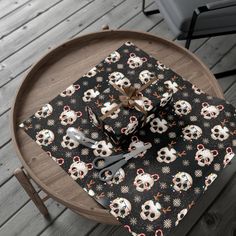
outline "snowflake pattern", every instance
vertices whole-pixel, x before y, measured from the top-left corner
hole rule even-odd
[[[164,182],[160,182],[160,188],[162,189],[166,189],[167,188],[167,184]]]
[[[173,206],[176,207],[180,207],[181,205],[181,200],[179,198],[175,198],[174,200],[173,198]]]
[[[144,160],[143,163],[144,166],[149,166],[150,165],[150,161],[148,160]]]
[[[196,170],[195,171],[195,176],[198,177],[202,177],[202,170],[198,170],[200,169]]]
[[[129,191],[129,187],[127,186],[121,186],[121,192],[124,193],[128,193]]]
[[[186,145],[186,149],[188,150],[192,150],[193,148],[191,144],[187,144],[189,145]]]
[[[214,170],[218,172],[219,171],[221,170],[221,165],[219,163],[215,163],[214,166]]]
[[[172,221],[169,219],[165,219],[164,222],[164,228],[171,228],[172,224]]]
[[[65,155],[68,159],[69,158],[72,156],[72,153],[70,152],[66,152]]]
[[[129,163],[128,166],[129,169],[135,169],[136,168],[135,163]]]
[[[164,198],[165,203],[166,202],[170,202],[171,198],[170,195],[165,195]]]
[[[103,189],[103,185],[99,184],[96,186],[96,190],[99,191],[101,191]]]
[[[135,196],[134,197],[134,202],[138,203],[141,202],[141,197],[137,195]]]
[[[105,207],[111,207],[111,202],[118,198],[124,198],[122,202],[129,205],[125,199],[130,202],[131,208],[125,218],[119,217],[120,222],[129,226],[132,232],[152,236],[159,228],[164,234],[171,232],[171,228],[175,227],[176,218],[181,209],[188,208],[190,201],[199,199],[206,190],[205,178],[211,173],[219,175],[224,168],[224,158],[228,149],[236,147],[235,128],[235,108],[223,100],[199,93],[194,86],[169,69],[160,64],[157,71],[157,60],[146,55],[142,56],[142,51],[128,44],[121,49],[118,49],[120,60],[110,63],[104,61],[95,67],[95,75],[88,79],[84,77],[74,83],[75,91],[69,96],[64,97],[60,95],[48,103],[52,106],[52,113],[47,117],[37,118],[33,115],[20,126],[40,145],[42,136],[47,142],[40,146],[51,155],[65,171],[72,176],[72,172],[77,168],[79,172],[74,172],[73,178],[77,178],[81,174],[85,175],[75,180],[80,186],[88,191]],[[140,72],[148,69],[158,77],[158,81],[142,91],[142,95],[150,99],[153,95],[157,99],[161,98],[168,88],[166,81],[176,82],[178,85],[177,90],[165,107],[151,111],[156,117],[162,119],[147,124],[148,128],[137,126],[139,130],[132,137],[132,144],[128,142],[119,146],[113,142],[113,148],[108,143],[108,136],[104,135],[100,126],[91,125],[92,117],[84,107],[95,102],[96,109],[102,106],[111,93],[111,85],[108,81],[108,77],[113,71],[118,71],[124,74],[135,88],[142,86]],[[149,143],[153,145],[148,150],[132,159],[118,171],[118,176],[111,181],[103,182],[99,180],[99,171],[92,166],[94,158],[103,155],[115,155]],[[72,125],[62,125],[59,119],[60,114],[67,108],[80,114],[73,123],[73,127],[81,129],[88,138],[104,141],[101,145],[92,150],[82,145],[74,147],[73,142],[66,137],[66,129]],[[148,200],[161,203],[161,217],[152,222],[142,219],[140,212],[144,203]],[[210,150],[217,150],[218,154],[209,165],[202,166],[195,160],[196,152],[203,148],[200,144]],[[122,134],[123,120],[127,119],[132,123],[130,119],[136,109],[122,108],[117,118],[112,120],[111,125],[114,131],[119,130]],[[182,172],[187,172],[183,175],[187,178],[192,177],[193,183],[187,191],[176,191],[175,186],[175,176]],[[177,99],[189,102],[192,108],[188,114],[181,116],[175,113],[173,106]],[[221,104],[224,108],[217,117],[209,119],[205,118],[201,110],[207,108],[205,104],[217,106]],[[123,48],[129,52],[124,57],[130,57],[132,52],[144,59],[140,68],[131,68],[124,58]],[[226,126],[229,130],[227,137],[223,140],[214,139],[212,128],[217,125]],[[84,92],[92,88],[99,91],[98,96],[89,103],[83,102]],[[134,183],[140,178],[139,183],[146,180],[152,187],[142,192]],[[198,125],[202,130],[193,129],[193,133],[187,137],[183,128],[188,125]],[[171,211],[163,215],[164,210],[170,207]],[[151,130],[150,126],[158,126]],[[193,135],[197,131],[200,136]],[[79,161],[73,162],[74,157]],[[128,127],[132,129],[132,124]]]
[[[149,232],[153,232],[154,230],[154,229],[153,225],[149,224],[146,226],[146,231]]]
[[[89,149],[87,148],[83,148],[81,151],[81,155],[88,155],[89,153]]]
[[[197,188],[194,188],[194,193],[196,194],[200,194],[201,192],[200,188],[199,187],[195,187]]]
[[[165,174],[169,174],[170,172],[170,167],[169,166],[166,166],[162,167],[162,173]]]
[[[58,150],[58,147],[55,145],[52,146],[52,151],[55,152]]]
[[[136,225],[137,223],[137,219],[134,217],[133,216],[130,220],[130,224],[132,225]]]
[[[114,193],[112,192],[108,192],[107,195],[108,198],[113,198],[114,197]]]
[[[183,162],[183,166],[189,166],[189,160],[183,160],[182,164]]]

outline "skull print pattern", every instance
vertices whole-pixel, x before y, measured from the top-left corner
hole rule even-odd
[[[235,108],[227,102],[221,99],[212,97],[174,72],[162,63],[136,47],[133,43],[127,42],[120,48],[111,53],[104,60],[94,67],[73,84],[60,92],[58,96],[43,106],[20,125],[48,155],[55,165],[57,164],[92,197],[110,211],[111,215],[118,219],[132,236],[165,236],[170,235],[175,227],[183,223],[182,219],[186,217],[194,204],[197,209],[199,200],[212,185],[217,184],[217,178],[230,163],[235,156],[236,134]],[[145,105],[148,112],[153,105],[153,110],[148,114],[145,126],[139,128],[135,134],[131,132],[138,127],[140,121],[133,117],[130,109],[118,109],[111,114],[112,125],[105,127],[112,132],[116,128],[131,136],[123,145],[116,145],[111,142],[100,127],[101,125],[93,109],[88,108],[88,103],[92,102],[105,114],[118,104],[109,92],[110,85],[114,83],[121,87],[132,85],[137,88],[149,82],[155,76],[159,79],[141,93],[143,98],[141,102]],[[105,182],[99,181],[99,172],[91,165],[96,157],[105,157],[131,151],[150,144],[150,148],[142,152],[117,171],[111,180]],[[87,137],[97,141],[93,149],[88,148],[72,139],[65,133],[70,126],[82,131]],[[125,117],[129,124],[122,127],[122,122]],[[158,100],[158,109],[155,109],[155,103],[154,99]],[[108,91],[104,95],[102,91]],[[107,93],[109,99],[105,99]]]

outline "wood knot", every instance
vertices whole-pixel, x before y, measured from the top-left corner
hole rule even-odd
[[[216,225],[217,223],[217,218],[218,218],[216,214],[212,213],[207,213],[204,215],[204,219],[207,225],[211,227]]]

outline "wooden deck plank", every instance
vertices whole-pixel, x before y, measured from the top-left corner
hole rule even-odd
[[[107,14],[106,14],[99,19],[91,25],[83,30],[82,32],[71,37],[76,37],[82,33],[83,34],[89,33],[101,30],[103,25],[109,24],[110,29],[115,29],[119,28],[128,21],[133,18],[136,14],[140,13],[141,9],[141,4],[143,3],[139,0],[129,0],[124,2],[120,5]]]
[[[121,29],[133,30],[142,31],[148,31],[150,30],[157,25],[163,20],[163,18],[160,14],[152,15],[148,17],[143,14],[143,12],[141,12],[141,7],[140,9],[140,13],[136,16],[131,19],[123,25],[122,25]],[[151,2],[153,3],[148,4],[146,9],[149,10],[153,9],[154,5],[155,7],[155,2]]]
[[[8,124],[9,124],[9,118],[10,114],[11,113],[7,112],[1,116],[0,119],[0,132],[1,130],[0,135],[0,148],[6,143],[10,140],[10,128]]]
[[[120,228],[120,226],[116,226],[101,224],[100,224],[92,230],[93,231],[86,235],[87,236],[106,236],[111,235],[113,236],[115,231],[119,228]],[[123,235],[126,236],[126,234]]]
[[[216,73],[232,69],[236,68],[236,46],[234,46],[230,51],[230,52],[225,55],[224,56],[213,68],[212,70],[215,74]],[[229,95],[227,91],[231,89],[236,80],[236,75],[234,75],[229,77],[223,78],[219,80],[218,81],[225,94],[226,98],[226,99],[230,101],[232,97],[236,97],[236,90],[235,90]]]
[[[29,202],[29,198],[28,196],[17,180],[13,177],[5,184],[0,188],[0,227],[13,215],[20,209],[28,202]]]
[[[50,213],[51,218],[48,219],[44,218],[32,202],[33,201],[30,201],[22,208],[8,221],[0,228],[0,235],[9,236],[15,235],[20,236],[36,235],[39,233],[46,227],[59,215],[65,210],[65,207],[51,199],[50,199],[45,202],[45,203]]]
[[[0,37],[1,39],[5,37],[16,29],[20,27],[31,20],[35,18],[39,15],[48,10],[52,7],[54,6],[62,0],[51,0],[43,1],[33,0],[28,3],[24,5],[20,8],[16,9],[13,13],[8,15],[2,19],[1,18],[0,25],[1,32]]]
[[[66,1],[62,1],[44,13],[40,15],[24,25],[24,27],[19,28],[7,36],[3,38],[0,42],[1,47],[0,48],[0,61],[2,61],[11,55],[12,55],[29,43],[31,42],[41,35],[69,17],[70,16],[89,4],[95,0],[84,0],[78,1],[74,0],[68,0]],[[48,21],[49,17],[52,20]],[[47,24],[44,23],[47,22]]]
[[[77,236],[83,236],[87,234],[91,229],[95,227],[98,223],[87,219],[75,213],[68,209],[66,209],[53,223],[53,224],[48,227],[42,232],[38,235],[43,236],[56,236],[60,235]]]
[[[236,188],[236,177],[235,175],[227,185],[224,190],[217,198],[204,215],[198,222],[191,231],[190,236],[224,236],[222,235],[228,236],[235,235],[236,215],[236,200],[235,196]]]
[[[0,186],[1,186],[9,179],[13,176],[13,172],[16,168],[21,166],[21,164],[18,158],[15,153],[15,152],[11,143],[9,143],[3,147],[0,151]]]
[[[28,45],[12,56],[6,59],[3,63],[5,66],[3,70],[0,70],[0,76],[2,79],[0,82],[0,87],[6,82],[11,80],[28,68],[40,57],[46,53],[50,48],[54,47],[59,44],[62,43],[70,37],[79,33],[86,28],[91,25],[97,20],[109,12],[115,7],[126,0],[98,0],[91,3],[89,7],[92,9],[97,9],[96,12],[90,11],[86,8],[81,10],[49,31],[47,32],[36,40],[28,44]]]
[[[236,107],[236,76],[233,76],[234,80],[234,82],[232,84],[225,93],[225,96],[226,100],[227,100],[231,103]]]
[[[9,1],[4,0],[6,1],[1,1],[0,4],[0,10],[1,8],[0,15],[0,20],[4,17],[8,15],[9,14],[10,14],[15,10],[21,7],[25,4],[31,1],[32,0],[17,0],[19,1],[13,0],[7,0]]]
[[[217,63],[221,60],[220,59],[232,49],[236,43],[236,35],[234,34],[230,35],[227,35],[215,37],[213,37],[206,42],[196,53],[197,57],[198,55],[202,61],[210,68],[211,68]]]

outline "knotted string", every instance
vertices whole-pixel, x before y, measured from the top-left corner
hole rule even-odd
[[[121,88],[115,84],[112,84],[113,87],[119,91],[122,95],[119,95],[119,97],[120,103],[105,114],[103,116],[99,117],[102,121],[108,117],[122,106],[126,108],[132,108],[130,109],[136,108],[136,109],[141,111],[145,116],[144,117],[144,124],[146,121],[147,113],[143,107],[139,105],[136,101],[141,100],[142,100],[142,95],[139,93],[144,90],[148,87],[154,82],[159,79],[156,77],[152,79],[147,83],[142,86],[138,89],[133,87],[134,86],[125,87]]]

